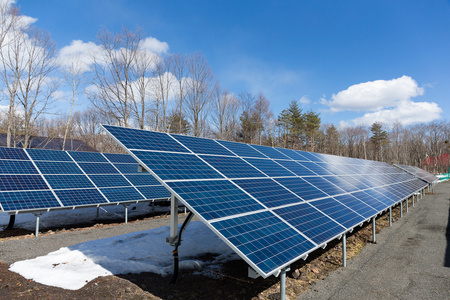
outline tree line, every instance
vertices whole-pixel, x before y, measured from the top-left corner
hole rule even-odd
[[[275,116],[271,108],[270,100],[261,92],[255,94],[245,91],[236,95],[225,88],[216,80],[211,67],[202,53],[182,54],[150,51],[146,45],[149,41],[141,29],[131,30],[125,27],[115,34],[104,28],[99,30],[93,52],[87,62],[85,57],[76,55],[61,61],[56,45],[51,39],[50,34],[30,23],[17,8],[5,3],[0,6],[0,37],[1,99],[0,132],[6,134],[7,146],[28,147],[33,136],[43,136],[63,139],[63,149],[70,149],[70,140],[81,140],[98,151],[111,152],[121,151],[114,142],[106,138],[99,125],[108,124],[233,141],[316,152],[418,166],[423,167],[423,162],[428,156],[439,157],[445,150],[444,141],[449,139],[449,121],[443,121],[407,126],[397,123],[389,127],[376,122],[370,126],[350,126],[339,128],[332,124],[322,124],[319,112],[304,111],[294,99],[282,112]],[[69,110],[59,115],[54,108],[55,96],[62,87],[71,92],[64,95]],[[81,110],[75,108],[79,97],[89,98],[90,105]],[[444,166],[428,166],[433,173],[442,171]]]

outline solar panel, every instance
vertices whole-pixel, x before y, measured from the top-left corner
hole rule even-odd
[[[43,209],[47,210],[59,208],[116,203],[127,201],[136,201],[162,199],[170,197],[169,193],[149,172],[139,173],[137,161],[129,155],[121,154],[106,154],[91,152],[61,151],[53,150],[4,148],[0,148],[0,208],[4,211],[27,211]]]
[[[417,167],[405,165],[397,164],[393,164],[397,167],[415,176],[416,177],[421,179],[427,182],[428,183],[432,183],[437,181],[438,179],[437,177],[424,170]]]
[[[224,240],[255,270],[265,278],[296,260],[372,217],[422,188],[411,176],[384,163],[256,145],[191,137],[104,125],[107,132],[162,183],[178,199],[212,229],[218,236]]]

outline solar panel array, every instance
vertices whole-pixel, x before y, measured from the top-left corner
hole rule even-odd
[[[166,198],[170,197],[170,193],[149,173],[138,173],[138,164],[130,155],[101,153],[50,150],[11,148],[0,148],[0,209],[5,212],[16,211],[14,212],[44,209],[58,209],[79,206],[112,204]]]
[[[255,270],[265,278],[310,252],[339,236],[426,186],[424,182],[396,168],[385,163],[291,150],[148,131],[110,126],[104,126],[111,136],[141,163],[181,201],[231,247]]]
[[[413,166],[397,164],[393,164],[397,167],[411,174],[416,177],[420,178],[428,183],[432,183],[438,181],[438,178],[434,175],[420,168]]]

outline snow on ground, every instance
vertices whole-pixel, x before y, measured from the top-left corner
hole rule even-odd
[[[149,272],[157,273],[164,276],[172,274],[173,264],[172,247],[165,240],[170,231],[169,225],[159,228],[82,243],[69,247],[65,247],[41,257],[17,262],[10,266],[10,270],[20,274],[24,277],[43,284],[74,290],[81,288],[88,282],[100,276],[107,276],[113,274],[119,274]],[[180,264],[180,269],[198,269],[198,272],[207,274],[220,267],[223,262],[240,258],[228,246],[200,221],[189,223],[183,235],[183,240],[179,248]],[[195,258],[208,253],[214,253],[219,254],[210,262],[203,262]]]
[[[97,207],[89,207],[87,208],[82,208],[62,210],[56,210],[44,213],[40,218],[39,227],[40,225],[40,230],[71,224],[78,224],[89,223],[96,219],[97,211]],[[102,221],[116,219],[124,221],[125,209],[123,205],[112,205],[108,206],[100,206],[99,217]],[[25,214],[18,214],[16,217],[14,228],[21,228],[35,231],[36,221],[36,217],[31,213],[27,213]],[[130,205],[128,208],[128,217],[131,218],[136,217],[150,213],[152,210],[151,202],[141,202],[139,203]],[[2,231],[8,224],[10,216],[5,213],[0,213],[0,231]],[[166,206],[158,206],[157,201],[154,208],[154,212],[169,212],[170,208]]]

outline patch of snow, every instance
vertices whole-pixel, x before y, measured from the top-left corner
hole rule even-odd
[[[100,276],[105,276],[116,274],[151,272],[164,276],[172,274],[173,264],[172,247],[164,241],[170,233],[170,226],[165,226],[159,228],[81,243],[70,247],[65,247],[41,257],[17,262],[10,266],[10,270],[20,274],[24,277],[43,284],[74,290],[82,288],[86,283]],[[183,240],[179,249],[180,269],[197,269],[197,273],[203,270],[206,275],[214,273],[222,263],[240,258],[228,246],[205,225],[200,221],[190,223],[183,235]],[[203,262],[195,258],[210,253],[217,254],[212,261]]]

